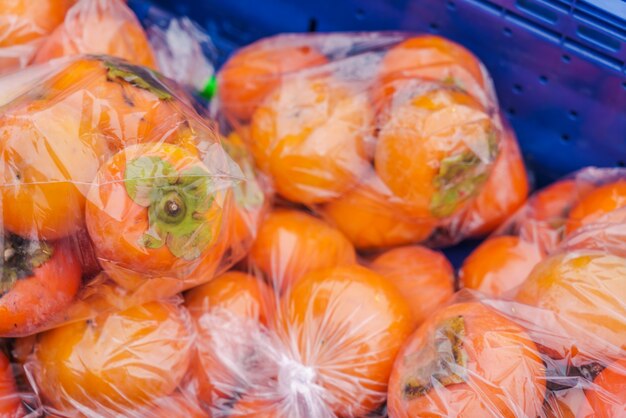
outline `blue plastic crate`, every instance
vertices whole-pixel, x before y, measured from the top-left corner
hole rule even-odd
[[[461,43],[478,55],[486,65],[494,79],[500,103],[516,131],[527,163],[539,186],[584,166],[626,166],[626,0],[290,0],[130,0],[129,3],[141,18],[155,6],[171,13],[189,16],[204,27],[212,37],[219,51],[222,63],[236,47],[250,43],[262,37],[284,32],[376,30],[400,30],[437,33]],[[473,244],[468,243],[451,250],[450,256],[457,262]]]

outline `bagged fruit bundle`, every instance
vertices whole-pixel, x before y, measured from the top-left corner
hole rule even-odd
[[[228,123],[245,139],[259,168],[269,175],[278,194],[288,201],[307,205],[341,230],[358,249],[370,249],[424,242],[434,245],[445,245],[457,242],[466,237],[483,235],[492,230],[523,203],[528,189],[526,174],[514,134],[501,119],[490,78],[477,58],[461,46],[440,37],[397,33],[354,33],[347,34],[283,35],[258,41],[236,52],[218,73],[219,110]]]
[[[426,316],[453,294],[453,270],[443,255],[422,247],[401,248],[402,254],[385,254],[369,268],[357,264],[354,247],[340,231],[313,215],[292,209],[278,207],[262,222],[255,242],[247,260],[248,270],[228,272],[208,283],[185,293],[185,301],[197,333],[195,358],[189,387],[197,394],[201,406],[214,417],[238,416],[255,417],[350,417],[383,416],[388,382],[394,359],[402,343]],[[402,291],[410,287],[411,277],[418,277],[424,287],[431,286],[431,295],[438,297],[428,307],[412,309],[411,299],[417,292],[404,298]],[[402,271],[396,269],[394,259],[412,257],[415,261]]]
[[[243,257],[250,246],[267,201],[261,179],[257,179],[244,151],[231,138],[227,145],[234,158],[227,154],[214,125],[194,112],[187,97],[178,94],[178,87],[150,70],[106,56],[83,56],[55,61],[40,67],[34,66],[0,81],[17,81],[22,88],[7,86],[0,122],[0,212],[2,216],[2,294],[0,298],[0,336],[24,336],[69,321],[87,318],[97,313],[171,296],[185,289],[205,282]]]
[[[87,417],[169,418],[174,417],[196,418],[208,416],[200,407],[192,390],[188,390],[186,381],[194,350],[194,332],[188,311],[182,306],[180,298],[170,300],[151,302],[115,312],[102,313],[89,320],[75,321],[30,337],[18,339],[14,342],[12,352],[15,358],[18,381],[23,391],[16,395],[15,383],[1,394],[24,400],[14,414],[2,417],[22,418],[26,409],[34,411],[32,415],[70,418]],[[38,396],[27,396],[29,389]]]
[[[156,61],[146,35],[137,19],[124,0],[78,0],[69,10],[62,24],[57,27],[42,43],[33,59],[33,63],[43,63],[55,58],[83,54],[106,54],[124,59],[134,64],[156,68]]]
[[[23,68],[28,65],[44,39],[62,22],[68,9],[74,4],[75,0],[0,0],[0,74],[8,73]]]
[[[459,274],[462,287],[473,289],[494,297],[512,297],[536,264],[550,254],[567,238],[569,243],[587,241],[586,245],[611,245],[614,250],[623,244],[623,239],[613,244],[608,237],[620,236],[618,232],[626,219],[626,170],[617,168],[586,168],[570,175],[534,193],[526,203],[490,237],[478,246],[465,261]]]

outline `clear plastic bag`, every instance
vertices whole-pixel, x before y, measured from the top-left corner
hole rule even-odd
[[[275,418],[328,417],[419,417],[424,416],[544,418],[565,417],[622,417],[626,403],[626,341],[624,337],[626,326],[626,254],[610,252],[620,235],[605,231],[606,245],[587,246],[577,238],[588,230],[573,235],[533,270],[514,299],[495,298],[465,289],[453,296],[451,266],[439,252],[417,246],[394,249],[357,264],[345,236],[312,215],[283,207],[269,216],[260,228],[259,237],[272,245],[263,253],[253,253],[239,271],[232,270],[185,293],[183,307],[178,301],[156,302],[68,324],[36,336],[17,340],[12,351],[33,390],[29,404],[37,411],[59,416],[133,417],[190,416]]]
[[[176,81],[182,85],[187,85],[206,99],[210,99],[215,91],[214,66],[217,56],[217,50],[208,34],[198,25],[186,17],[179,18],[154,12],[155,16],[149,15],[143,20],[150,43],[155,54],[159,69],[166,76]]]
[[[0,121],[3,234],[3,270],[0,330],[2,336],[26,335],[68,321],[88,317],[96,313],[170,296],[208,280],[243,257],[251,245],[257,224],[267,203],[265,192],[242,150],[236,157],[241,167],[226,152],[214,125],[200,116],[189,106],[190,101],[176,85],[150,71],[113,58],[86,56],[61,60],[45,65],[46,74],[36,67],[28,68],[20,86],[30,86],[26,91],[13,87],[14,97],[7,97]]]
[[[83,54],[100,54],[109,55],[124,59],[136,65],[141,65],[156,69],[157,63],[146,34],[134,14],[123,0],[77,0],[75,5],[69,9],[62,24],[57,27],[40,45],[33,59],[33,63],[42,63],[60,57]]]
[[[203,406],[212,416],[289,417],[383,416],[387,382],[395,354],[406,337],[430,312],[446,302],[453,292],[453,270],[443,255],[421,247],[409,247],[392,251],[372,261],[371,269],[358,265],[352,245],[342,233],[319,218],[290,208],[277,208],[261,224],[257,239],[247,260],[248,273],[232,271],[187,293],[185,299],[197,331],[197,364],[191,368],[192,381]],[[411,277],[425,287],[431,286],[429,306],[413,310],[412,303],[422,302],[416,291],[401,293],[412,287]],[[395,259],[413,257],[413,263],[407,261],[403,268],[395,265]]]
[[[191,417],[207,416],[199,406],[191,391],[185,389],[185,380],[192,357],[195,336],[188,312],[180,303],[180,298],[168,301],[152,302],[120,311],[101,314],[89,320],[77,321],[16,342],[14,350],[18,352],[23,361],[20,367],[29,386],[37,396],[28,406],[39,413],[57,417],[120,417],[153,418],[170,416],[172,411]]]
[[[552,252],[568,237],[570,244],[575,240],[583,241],[586,237],[588,246],[599,245],[606,247],[608,243],[601,237],[614,236],[617,232],[626,216],[621,208],[626,207],[626,170],[615,168],[587,168],[570,175],[534,193],[525,204],[491,236],[479,245],[464,262],[459,274],[462,287],[477,290],[495,297],[513,296],[517,288],[537,263]],[[617,248],[621,243],[617,242],[612,247]],[[614,231],[609,235],[605,231]],[[588,229],[586,234],[580,233]]]
[[[67,11],[76,0],[40,0],[36,1],[26,0],[2,0],[0,4],[0,74],[5,74],[26,67],[43,41],[58,25],[62,23]]]
[[[461,46],[440,37],[399,33],[354,33],[348,34],[282,35],[261,40],[235,52],[218,73],[218,106],[225,120],[247,140],[259,168],[270,175],[276,192],[287,200],[309,206],[343,231],[358,248],[376,248],[422,242],[432,245],[448,245],[469,236],[480,236],[490,231],[522,204],[528,190],[526,174],[513,132],[502,121],[489,76],[479,60]]]

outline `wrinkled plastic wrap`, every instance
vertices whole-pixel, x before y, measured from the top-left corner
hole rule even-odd
[[[67,11],[76,0],[1,0],[0,5],[0,74],[5,74],[23,68],[28,65],[45,38],[62,22]]]
[[[3,259],[0,304],[0,336],[27,335],[65,322],[169,296],[212,279],[214,275],[241,259],[250,247],[267,201],[261,179],[256,177],[246,152],[231,137],[223,145],[213,123],[197,115],[176,85],[146,69],[109,57],[88,56],[79,58],[68,58],[39,67],[35,66],[1,80],[14,83],[8,87],[0,121],[0,167]]]
[[[598,246],[605,248],[610,245],[616,252],[623,243],[619,240],[610,244],[607,237],[614,237],[618,235],[626,216],[626,183],[626,170],[618,168],[586,168],[570,175],[534,193],[521,209],[503,224],[466,259],[460,271],[461,286],[497,297],[514,295],[518,287],[537,263],[555,250],[567,237],[571,246],[574,240],[588,246]]]
[[[40,45],[33,60],[34,63],[42,63],[60,57],[83,54],[103,54],[118,57],[137,65],[141,65],[156,69],[156,60],[149,43],[146,34],[134,14],[123,0],[77,0],[75,5],[69,9],[62,24],[57,27]]]
[[[25,394],[29,391],[37,396],[24,401],[24,406],[40,416],[69,417],[116,417],[151,418],[179,416],[192,417],[206,417],[192,391],[185,389],[186,378],[193,355],[195,335],[188,312],[181,304],[180,298],[166,301],[152,302],[115,312],[101,314],[89,320],[77,321],[25,339],[16,340],[12,352],[16,356]]]
[[[200,27],[187,17],[178,18],[169,16],[163,16],[154,12],[155,16],[149,14],[143,22],[152,48],[155,54],[159,69],[164,75],[184,85],[190,86],[193,90],[206,99],[210,99],[215,92],[214,65],[217,55],[217,50],[208,34]]]
[[[269,175],[278,194],[287,200],[310,207],[339,228],[357,248],[377,248],[423,242],[433,245],[448,245],[469,236],[481,236],[492,230],[522,204],[528,191],[528,182],[514,134],[502,121],[489,75],[476,57],[459,45],[436,36],[395,33],[353,33],[347,34],[282,35],[261,40],[238,51],[227,61],[218,74],[219,109],[224,118],[248,143],[258,167]]]
[[[248,263],[248,273],[234,270],[186,294],[186,303],[198,332],[196,366],[192,367],[191,384],[203,407],[215,417],[462,417],[623,417],[626,401],[625,380],[626,338],[625,254],[617,255],[599,244],[586,247],[574,235],[534,268],[514,298],[498,298],[465,289],[453,296],[453,272],[442,254],[420,246],[394,248],[357,265],[344,237],[312,215],[283,208],[270,215],[260,228],[261,247],[252,250]]]
[[[19,372],[19,394],[8,384],[9,393],[22,398],[30,410],[60,417],[208,417],[300,418],[309,417],[477,417],[488,418],[623,417],[626,405],[626,286],[626,254],[613,251],[620,235],[607,230],[592,246],[576,232],[534,268],[513,298],[496,298],[467,289],[453,295],[453,270],[443,254],[421,246],[398,247],[367,259],[356,259],[351,243],[339,231],[313,215],[290,208],[276,208],[262,223],[254,246],[244,264],[186,292],[182,305],[179,299],[151,303],[73,323],[13,342],[12,354]]]

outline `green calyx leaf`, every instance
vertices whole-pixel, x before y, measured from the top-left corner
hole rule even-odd
[[[149,91],[161,100],[170,100],[173,96],[161,82],[157,79],[152,71],[142,67],[131,65],[122,61],[116,60],[105,60],[104,65],[107,69],[107,78],[111,81],[123,81],[139,88]]]
[[[127,163],[125,175],[125,187],[130,198],[139,205],[148,208],[149,228],[140,239],[139,244],[147,248],[156,249],[165,245],[176,257],[192,260],[200,256],[213,239],[213,229],[206,216],[214,202],[214,198],[211,179],[203,168],[195,166],[179,172],[168,162],[158,157],[140,157]]]
[[[467,353],[464,348],[463,343],[466,333],[465,320],[461,315],[443,321],[436,329],[432,341],[419,352],[412,356],[415,361],[424,363],[424,359],[429,360],[425,365],[418,366],[405,381],[403,385],[403,395],[405,399],[410,400],[426,394],[432,389],[434,380],[438,381],[441,385],[446,386],[465,382],[467,378]]]
[[[2,275],[0,279],[0,295],[10,291],[19,279],[30,277],[34,274],[34,270],[47,262],[52,256],[54,251],[52,246],[45,242],[26,239],[13,234],[8,234],[4,236],[3,246],[2,269]]]
[[[484,163],[474,152],[468,150],[448,157],[442,160],[437,175],[434,180],[436,191],[431,200],[429,209],[432,215],[441,218],[452,215],[461,204],[476,195],[488,178],[488,174],[484,169]],[[492,163],[498,155],[498,144],[495,130],[491,130],[488,134],[487,139],[489,155],[489,159]]]

